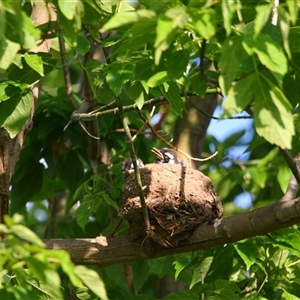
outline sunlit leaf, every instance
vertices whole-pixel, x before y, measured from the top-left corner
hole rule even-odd
[[[172,108],[175,112],[177,114],[180,116],[182,116],[182,112],[184,108],[184,102],[180,94],[180,90],[178,86],[174,81],[170,82],[168,90],[161,89],[164,95],[169,102]]]
[[[254,53],[258,55],[260,62],[268,68],[272,72],[274,76],[277,80],[280,85],[282,85],[282,81],[284,76],[287,72],[287,59],[282,49],[279,44],[272,39],[269,35],[264,34],[260,34],[255,40],[250,35],[246,35],[244,39],[243,45],[248,54],[251,55]]]
[[[44,247],[44,244],[36,234],[28,228],[23,225],[19,224],[15,224],[11,226],[10,231],[15,234],[15,235],[41,247]]]
[[[111,89],[115,94],[117,97],[120,93],[123,85],[124,84],[129,81],[133,74],[135,67],[134,65],[130,64],[121,64],[123,65],[118,65],[113,68],[107,74],[106,79],[108,84]]]
[[[67,19],[72,20],[76,14],[76,9],[80,2],[82,1],[78,0],[66,1],[62,0],[58,0],[58,5],[60,9],[60,10],[64,15]]]
[[[28,92],[24,95],[17,95],[6,101],[0,103],[0,108],[2,112],[0,116],[0,126],[3,126],[9,133],[13,139],[21,130],[25,124],[28,119],[30,114],[30,110],[32,106],[33,98],[33,94],[30,92]]]
[[[108,300],[104,284],[100,277],[99,276],[95,271],[84,266],[75,266],[75,271],[77,275],[89,289],[91,289],[95,295],[99,297],[102,300]]]
[[[24,53],[24,58],[27,64],[38,73],[42,76],[44,75],[43,65],[43,61],[42,61],[41,57],[35,54],[30,54],[26,53],[25,55]]]
[[[147,85],[152,88],[157,86],[167,81],[168,77],[167,71],[162,71],[155,74],[148,80]]]
[[[117,28],[131,23],[135,23],[142,20],[144,18],[150,19],[155,17],[156,15],[153,11],[144,9],[139,10],[127,12],[121,12],[116,14],[111,18],[109,20],[102,28],[102,31],[105,31]]]

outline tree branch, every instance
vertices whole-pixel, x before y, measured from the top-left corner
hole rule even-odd
[[[289,149],[281,149],[279,146],[280,151],[286,162],[288,166],[292,172],[294,176],[297,181],[298,185],[300,185],[300,177],[299,166],[296,165],[299,164],[299,156],[297,159],[297,163],[293,158],[288,150]]]
[[[144,221],[146,232],[149,236],[151,232],[151,228],[148,211],[144,195],[140,173],[138,169],[137,163],[137,159],[130,131],[126,118],[124,114],[123,108],[119,100],[117,100],[119,107],[119,112],[127,138],[129,145],[130,152],[134,169],[136,183],[139,194],[142,210]]]
[[[237,215],[225,217],[219,220],[214,224],[201,224],[190,236],[189,241],[185,244],[171,248],[167,248],[154,243],[150,256],[145,249],[142,241],[133,242],[127,237],[109,237],[101,236],[90,239],[59,239],[43,240],[49,249],[64,249],[71,255],[71,259],[77,264],[95,264],[103,266],[145,259],[151,259],[169,255],[191,251],[206,250],[219,245],[236,242],[243,239],[266,234],[270,232],[291,226],[300,222],[300,197],[289,201],[277,201],[267,206],[252,211]]]
[[[108,116],[115,115],[119,113],[119,107],[115,107],[104,111],[100,111],[96,113],[78,113],[76,112],[72,114],[71,119],[73,121],[89,121]],[[141,110],[150,108],[153,106],[158,106],[163,104],[167,102],[166,98],[162,96],[160,97],[151,99],[145,102]],[[123,109],[124,113],[127,112],[136,110],[140,110],[137,104],[135,104],[131,105],[123,106]]]
[[[93,112],[87,113],[80,113],[76,111],[72,114],[71,119],[71,121],[89,121],[97,119],[108,116],[115,115],[119,113],[119,109],[116,105],[116,107],[103,111],[98,111],[99,109],[95,110],[98,112],[94,113]],[[153,107],[154,106],[158,106],[163,104],[167,102],[167,100],[165,97],[161,96],[161,97],[151,99],[145,102],[141,109],[139,108],[137,104],[128,105],[123,107],[124,112],[134,111],[138,111],[148,109]],[[207,89],[206,94],[219,94],[219,93],[218,89],[213,88],[208,90]],[[196,95],[195,93],[188,93],[183,96],[187,96]]]

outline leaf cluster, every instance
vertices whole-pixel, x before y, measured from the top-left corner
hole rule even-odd
[[[0,245],[1,255],[0,268],[1,266],[0,279],[0,294],[2,299],[56,299],[65,299],[63,287],[64,285],[70,289],[80,299],[89,299],[96,296],[102,299],[108,299],[106,293],[103,282],[95,271],[82,266],[75,266],[72,262],[68,253],[61,250],[49,250],[45,248],[44,244],[34,232],[22,224],[22,216],[17,214],[13,218],[7,217],[6,223],[0,225],[0,233],[6,235],[6,239],[1,241]],[[68,282],[63,278],[68,277]]]

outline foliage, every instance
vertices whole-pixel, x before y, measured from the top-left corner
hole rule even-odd
[[[7,217],[6,224],[0,224],[0,233],[6,233],[6,240],[0,242],[1,258],[1,283],[0,294],[2,299],[57,299],[65,299],[61,285],[63,284],[58,274],[59,269],[70,279],[67,284],[75,293],[79,299],[89,299],[95,295],[102,299],[108,299],[106,293],[103,283],[96,272],[84,266],[74,266],[67,252],[60,250],[50,250],[46,249],[43,243],[36,234],[22,224],[22,216],[17,214],[13,218]]]
[[[34,28],[30,16],[32,7],[29,1],[1,1],[0,6],[0,123],[13,139],[25,124],[31,112],[33,97],[31,88],[42,79],[42,90],[34,111],[33,128],[25,142],[11,182],[10,213],[22,213],[25,222],[21,223],[17,214],[0,227],[7,237],[1,244],[1,298],[30,299],[42,298],[63,299],[62,287],[73,291],[80,300],[97,296],[106,300],[102,282],[92,269],[74,266],[65,252],[44,249],[42,242],[26,225],[40,236],[65,238],[89,237],[111,233],[121,207],[122,183],[122,161],[129,156],[128,146],[118,114],[100,118],[98,122],[101,145],[107,150],[110,157],[109,164],[98,163],[96,173],[92,166],[88,137],[78,124],[73,122],[64,130],[74,112],[85,98],[82,81],[87,80],[97,107],[109,104],[117,97],[123,106],[137,104],[140,109],[147,100],[164,96],[171,108],[162,127],[164,139],[172,139],[175,120],[184,114],[187,94],[206,95],[212,85],[218,85],[223,96],[222,119],[245,110],[253,117],[253,126],[247,130],[251,137],[245,138],[245,131],[241,130],[243,120],[239,120],[238,130],[220,141],[213,135],[207,137],[204,152],[210,154],[214,148],[220,153],[214,159],[201,165],[201,170],[211,178],[223,203],[225,215],[234,214],[244,210],[232,203],[236,196],[246,191],[253,196],[252,209],[277,201],[285,192],[291,173],[279,153],[279,148],[290,149],[295,156],[299,148],[299,129],[300,25],[298,17],[299,2],[286,0],[280,2],[278,25],[270,23],[274,1],[218,0],[196,1],[110,1],[78,0],[70,1],[54,0],[59,20]],[[300,299],[299,272],[300,263],[299,230],[297,226],[274,233],[272,238],[258,237],[202,252],[190,253],[130,264],[133,271],[133,294],[129,293],[122,265],[113,265],[103,269],[103,279],[109,299],[155,299],[158,279],[168,276],[185,283],[187,290],[168,295],[163,299],[198,299],[203,292],[206,299],[237,299],[245,297],[259,299]],[[134,141],[135,153],[147,163],[154,160],[149,155],[151,147],[163,147],[163,143],[149,135],[138,135]],[[135,111],[125,113],[131,129],[136,131],[142,128],[143,122]],[[50,53],[35,53],[41,36],[53,40]],[[73,105],[66,91],[63,73],[64,66],[70,68],[71,74]],[[231,157],[235,146],[244,146],[248,155],[246,160]],[[63,65],[58,39],[62,34],[67,46],[67,62]],[[51,209],[58,201],[66,200],[65,212],[57,218]],[[124,221],[115,236],[125,235],[129,228]],[[92,58],[89,54],[91,47],[98,47],[100,59]],[[215,70],[206,70],[203,66],[208,59],[213,61]],[[155,107],[154,116],[159,119],[163,111]],[[143,115],[150,119],[149,111],[142,111]]]

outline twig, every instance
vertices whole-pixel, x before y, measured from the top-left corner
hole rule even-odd
[[[134,148],[132,138],[127,121],[125,117],[123,108],[118,99],[117,102],[119,106],[119,114],[122,121],[125,132],[129,143],[129,147],[133,165],[134,166],[134,170],[136,182],[138,190],[141,203],[144,221],[147,235],[151,235],[151,228],[148,211],[145,200],[142,185],[142,183],[139,170],[137,164],[137,159]]]
[[[92,113],[79,113],[76,111],[72,114],[71,119],[73,121],[78,121],[80,120],[85,121],[89,121],[97,119],[108,116],[115,115],[120,112],[119,111],[119,107],[115,107],[104,111],[99,111],[103,109],[103,107],[93,111],[97,113],[90,112]],[[140,109],[137,104],[128,105],[123,107],[123,111],[126,112],[134,111],[138,111],[151,108],[154,106],[158,106],[163,104],[167,102],[167,100],[164,96],[160,96],[160,97],[150,99],[150,100],[145,101],[145,102],[142,108]],[[220,93],[219,89],[215,88],[211,89],[208,89],[206,92],[207,96],[209,94],[220,94]],[[185,94],[181,96],[189,96],[196,95],[198,94],[192,93],[185,93]],[[108,104],[106,105],[109,106],[114,103],[112,102]]]
[[[58,32],[58,38],[60,51],[63,68],[64,79],[65,83],[66,92],[69,100],[73,107],[76,108],[76,107],[72,93],[72,86],[71,82],[69,66],[68,65],[67,56],[64,39],[63,34],[63,29],[60,29]]]
[[[297,165],[299,159],[298,156],[297,156],[295,160],[293,158],[290,153],[287,149],[281,149],[279,146],[280,151],[284,158],[287,164],[291,170],[299,186],[300,184],[300,173],[298,168]]]
[[[149,131],[141,131],[137,129],[129,128],[130,132],[140,135],[153,135],[153,132]],[[112,130],[107,133],[104,137],[105,137],[111,134],[118,133],[123,133],[125,132],[124,128],[120,128],[118,129]],[[160,129],[159,131],[161,131]]]
[[[142,131],[146,125],[145,122],[141,127],[136,133],[133,137],[132,140],[134,141],[136,138]],[[153,106],[153,107],[150,114],[150,119],[153,115],[155,110],[155,106]]]
[[[217,151],[209,157],[201,159],[199,158],[195,158],[190,155],[179,149],[173,145],[168,141],[161,136],[153,127],[145,117],[139,111],[139,114],[142,119],[149,128],[153,133],[153,134],[165,143],[171,148],[187,157],[189,159],[187,160],[201,161],[205,161],[209,160],[218,154],[218,151]]]
[[[96,140],[100,140],[100,137],[94,136],[88,132],[88,131],[85,127],[83,123],[80,121],[79,122],[79,123],[84,132],[90,137]]]
[[[225,120],[225,119],[221,119],[221,118],[210,115],[203,111],[197,107],[190,101],[189,97],[186,97],[191,106],[204,115],[212,119],[219,120]],[[234,117],[230,117],[226,118],[226,121],[228,119],[253,119],[253,116],[238,116]]]
[[[287,190],[285,194],[280,200],[282,201],[291,200],[295,198],[296,198],[298,189],[299,189],[299,184],[296,179],[295,175],[293,174],[290,179],[289,183],[288,184]],[[298,153],[294,159],[292,159],[295,166],[298,170],[299,173],[300,165],[300,153]]]
[[[76,113],[72,114],[71,119],[74,121],[80,121],[78,120],[87,121],[96,120],[96,119],[107,116],[115,115],[119,113],[119,107],[114,107],[116,108],[109,109],[102,112],[98,112],[94,114],[84,113]],[[141,110],[151,108],[154,106],[161,105],[167,102],[166,98],[162,96],[160,97],[151,99],[145,102]],[[123,113],[131,111],[140,110],[137,104],[133,104],[126,106],[122,107]]]

